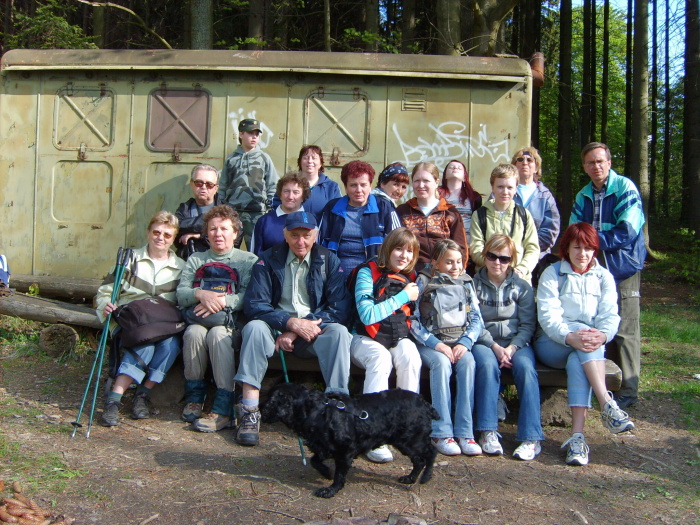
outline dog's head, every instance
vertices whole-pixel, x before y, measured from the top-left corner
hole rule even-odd
[[[304,419],[303,407],[309,396],[309,391],[305,386],[291,383],[282,383],[272,388],[268,400],[261,405],[261,413],[263,422],[270,423],[280,421],[292,429],[294,423]]]

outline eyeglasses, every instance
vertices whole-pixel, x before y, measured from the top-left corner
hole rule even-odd
[[[200,188],[201,188],[206,185],[206,188],[210,190],[217,186],[217,184],[216,183],[201,181],[203,180],[193,180],[192,183],[195,187]]]
[[[534,163],[535,161],[535,159],[529,156],[521,156],[516,158],[516,161],[521,163],[526,161],[529,163]]]
[[[501,264],[508,264],[512,261],[512,257],[510,256],[497,255],[491,252],[487,252],[485,256],[485,258],[489,261],[494,262],[498,260]]]
[[[151,232],[150,232],[154,237],[158,237],[162,236],[164,239],[168,240],[172,238],[173,234],[167,232],[163,232],[159,230],[151,230]]]
[[[584,164],[585,166],[590,168],[596,166],[602,166],[609,161],[605,160],[596,160],[594,161],[586,161]]]

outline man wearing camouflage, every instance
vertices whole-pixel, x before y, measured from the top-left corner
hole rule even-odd
[[[226,158],[219,182],[219,196],[226,202],[233,206],[239,214],[243,227],[243,234],[238,236],[235,247],[239,248],[244,237],[246,246],[250,247],[251,237],[254,229],[255,223],[268,209],[276,192],[276,184],[279,178],[271,159],[268,154],[264,153],[258,146],[259,139],[262,132],[259,121],[255,119],[244,119],[239,124],[239,146],[233,153]]]

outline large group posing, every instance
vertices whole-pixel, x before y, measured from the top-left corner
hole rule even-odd
[[[496,166],[490,175],[491,195],[485,199],[471,186],[467,169],[459,159],[449,162],[441,173],[433,162],[420,162],[410,172],[400,163],[389,164],[378,176],[367,162],[351,161],[341,168],[343,190],[325,174],[322,150],[313,144],[301,148],[297,170],[278,177],[270,157],[257,147],[261,129],[258,121],[246,118],[239,125],[239,148],[227,158],[221,172],[209,165],[196,165],[189,181],[193,196],[174,213],[156,212],[147,227],[148,243],[136,252],[122,284],[118,304],[110,303],[115,277],[110,273],[97,293],[97,315],[103,320],[120,305],[157,295],[179,306],[188,325],[184,333],[125,351],[100,420],[104,426],[117,426],[123,393],[134,382],[138,383],[131,412],[132,418],[150,418],[149,395],[183,352],[186,402],[181,417],[199,431],[212,432],[235,426],[235,440],[242,445],[258,445],[260,426],[259,395],[270,357],[279,351],[317,360],[328,392],[347,393],[352,363],[365,371],[363,394],[388,390],[392,371],[396,372],[395,387],[419,393],[422,366],[429,370],[430,400],[441,418],[433,422],[431,439],[443,455],[503,455],[498,433],[499,411],[503,407],[501,371],[510,369],[520,402],[514,457],[532,461],[540,452],[543,439],[536,360],[552,368],[566,369],[573,435],[564,444],[567,464],[586,465],[589,451],[583,433],[592,391],[600,404],[603,425],[614,434],[635,428],[624,409],[636,402],[639,371],[639,278],[645,256],[641,197],[630,180],[612,171],[610,151],[604,143],[591,143],[582,150],[583,168],[592,181],[577,195],[569,225],[561,236],[558,259],[551,253],[560,233],[560,215],[553,195],[541,181],[541,158],[533,146],[519,149],[510,163]],[[605,345],[622,368],[623,386],[615,396],[605,388]],[[383,445],[366,454],[369,460],[380,463],[393,461],[391,450]],[[208,414],[203,412],[212,376],[216,387]],[[411,183],[414,196],[399,205]],[[240,250],[243,238],[249,251]]]

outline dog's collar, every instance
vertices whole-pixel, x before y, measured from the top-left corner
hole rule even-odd
[[[341,411],[345,411],[358,418],[359,419],[364,420],[368,419],[369,415],[367,411],[363,410],[358,412],[354,410],[348,410],[345,402],[341,400],[331,398],[326,401],[325,404],[336,408]]]

